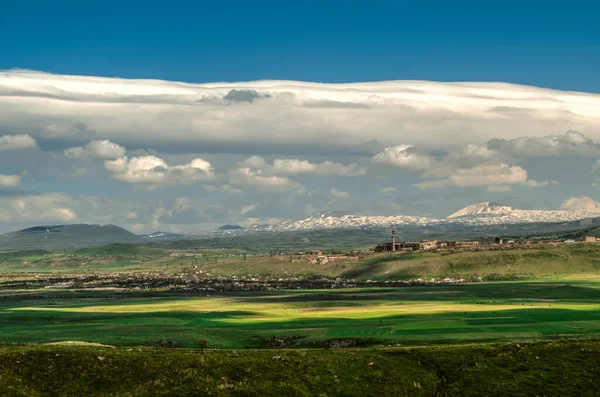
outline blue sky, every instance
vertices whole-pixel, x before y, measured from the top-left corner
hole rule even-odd
[[[0,17],[0,69],[23,68],[60,73],[132,78],[152,78],[196,82],[280,79],[327,82],[340,82],[417,79],[444,81],[501,81],[571,90],[600,92],[600,26],[597,22],[600,6],[595,2],[497,1],[421,1],[379,1],[361,2],[347,1],[257,2],[235,1],[206,2],[72,1],[31,1],[26,3],[10,2],[3,5]]]
[[[229,223],[249,224],[309,216],[322,211],[339,210],[368,215],[410,215],[443,217],[475,201],[494,201],[524,209],[558,209],[600,212],[600,23],[600,6],[589,2],[491,1],[354,2],[350,1],[254,2],[103,1],[3,3],[0,15],[0,232],[38,224],[85,222],[118,224],[136,232],[205,230]]]

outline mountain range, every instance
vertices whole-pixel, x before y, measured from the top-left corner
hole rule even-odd
[[[483,202],[470,205],[459,210],[444,218],[399,215],[389,216],[368,216],[347,214],[333,211],[323,213],[303,219],[288,220],[272,225],[255,225],[248,227],[248,230],[261,231],[289,231],[323,229],[371,228],[413,226],[458,225],[468,225],[472,226],[538,223],[553,223],[568,222],[592,218],[600,217],[600,211],[584,210],[523,210],[493,202]]]
[[[182,234],[165,232],[156,232],[144,235],[137,235],[117,226],[111,225],[90,225],[86,224],[43,226],[38,226],[0,235],[0,250],[13,249],[60,249],[102,245],[113,243],[135,243],[155,240],[198,239],[216,237],[229,237],[253,234],[301,231],[309,232],[322,230],[345,229],[349,233],[355,233],[372,231],[383,232],[392,228],[406,231],[410,230],[414,233],[437,234],[454,233],[459,230],[483,233],[514,230],[528,230],[572,228],[599,224],[600,211],[538,210],[523,210],[492,202],[483,202],[470,205],[459,210],[444,218],[396,215],[392,216],[371,216],[355,215],[340,211],[328,211],[303,219],[291,219],[275,224],[257,224],[243,228],[237,225],[225,225],[211,232],[189,233]]]

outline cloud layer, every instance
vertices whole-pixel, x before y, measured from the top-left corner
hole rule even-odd
[[[342,84],[326,84],[291,81],[262,81],[243,83],[222,83],[194,84],[154,80],[142,80],[58,75],[23,71],[0,71],[0,128],[9,131],[26,131],[35,138],[93,137],[145,147],[150,143],[165,145],[179,144],[195,152],[201,143],[215,151],[247,151],[251,148],[274,149],[293,146],[298,151],[306,151],[319,146],[328,150],[338,150],[356,147],[374,138],[391,146],[406,144],[451,144],[476,138],[483,141],[499,138],[509,141],[524,136],[545,136],[550,131],[566,131],[573,127],[595,140],[600,139],[600,95],[560,91],[500,83],[445,83],[421,81],[400,81]]]

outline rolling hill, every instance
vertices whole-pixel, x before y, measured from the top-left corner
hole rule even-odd
[[[140,237],[120,227],[112,225],[74,224],[67,225],[37,226],[0,235],[0,249],[56,249],[73,248],[102,245],[113,243],[120,243],[125,242],[129,243],[141,241]]]

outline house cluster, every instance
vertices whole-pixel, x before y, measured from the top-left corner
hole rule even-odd
[[[395,232],[392,230],[392,241],[380,244],[375,247],[374,252],[381,252],[410,251],[425,251],[443,249],[475,249],[479,247],[493,249],[525,248],[529,246],[536,246],[541,244],[556,245],[578,243],[600,243],[600,238],[589,236],[576,240],[572,239],[562,240],[507,240],[500,238],[495,238],[493,242],[489,241],[479,242],[481,241],[450,241],[428,240],[413,242],[397,242],[395,238]]]
[[[476,248],[481,244],[477,241],[449,241],[427,240],[416,242],[391,242],[379,244],[375,247],[375,252],[400,251],[415,251],[420,250],[425,251],[437,249],[449,249],[472,248]]]

